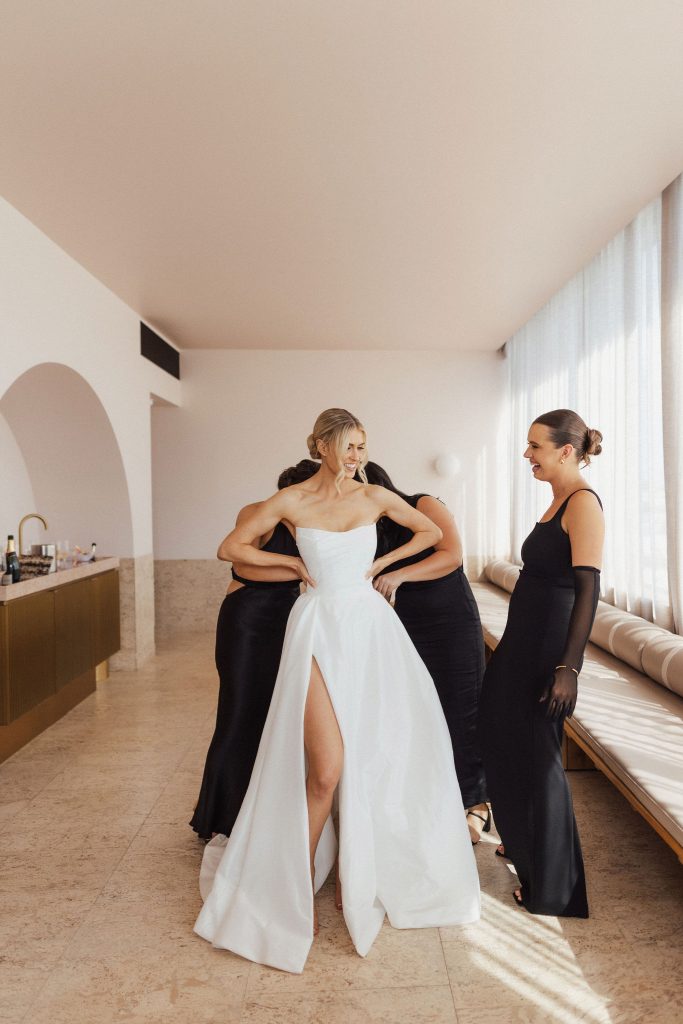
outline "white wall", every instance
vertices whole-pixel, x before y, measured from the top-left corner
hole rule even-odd
[[[34,510],[34,494],[25,460],[10,426],[0,413],[0,543],[4,551],[7,534],[13,534],[18,543],[17,532],[18,524],[22,516]],[[35,538],[28,538],[28,544]]]
[[[308,455],[305,442],[317,414],[329,405],[348,407],[367,427],[370,457],[385,467],[401,490],[433,492],[448,502],[463,532],[469,561],[500,552],[495,515],[507,510],[505,483],[498,475],[506,464],[496,456],[505,440],[506,364],[498,354],[427,352],[342,352],[200,351],[182,353],[183,408],[153,408],[154,549],[156,559],[214,559],[218,541],[231,529],[240,506],[273,493],[280,470]],[[462,469],[456,480],[441,480],[432,469],[435,455],[446,452],[458,454]]]
[[[54,542],[68,540],[71,548],[75,543],[86,550],[94,539],[101,554],[124,554],[132,550],[132,526],[129,497],[122,460],[110,423],[96,395],[79,374],[62,365],[44,363],[30,370],[11,386],[0,401],[0,411],[6,416],[21,450],[32,486],[33,500],[24,506],[20,515],[36,511],[48,520],[47,532],[37,520],[26,522],[23,533],[24,550],[33,542]]]
[[[140,356],[139,317],[4,200],[0,199],[0,311],[0,399],[21,374],[42,363],[62,364],[78,372],[91,387],[106,412],[122,458],[129,494],[132,525],[130,550],[113,552],[129,557],[152,552],[150,413],[150,391],[173,403],[180,400],[179,383]],[[88,481],[71,473],[64,475],[63,488],[88,487]],[[35,406],[35,416],[40,419],[40,406]],[[64,415],[68,417],[70,411],[65,400]],[[15,437],[21,447],[22,437]]]

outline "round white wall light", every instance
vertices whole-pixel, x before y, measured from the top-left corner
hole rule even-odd
[[[443,478],[452,478],[458,475],[461,469],[461,463],[459,457],[453,454],[441,454],[434,459],[434,467],[437,475]]]

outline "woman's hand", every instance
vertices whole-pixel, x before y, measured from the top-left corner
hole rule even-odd
[[[373,581],[373,585],[376,590],[390,602],[391,602],[399,586],[405,581],[401,569],[396,571],[376,576]]]
[[[544,691],[540,699],[540,703],[547,702],[546,716],[554,722],[565,717],[570,718],[573,713],[577,698],[577,675],[573,669],[566,666],[555,670],[553,681]]]
[[[382,569],[386,567],[388,563],[385,556],[377,558],[372,564],[370,568],[365,575],[365,579],[374,579],[374,577],[378,576]]]
[[[291,562],[291,568],[299,577],[302,582],[307,586],[316,587],[315,581],[311,577],[302,558],[298,557],[292,557]]]

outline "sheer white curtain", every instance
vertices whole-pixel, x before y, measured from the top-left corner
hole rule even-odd
[[[662,194],[662,366],[663,432],[667,535],[669,555],[669,588],[676,631],[683,634],[683,179],[680,175]]]
[[[606,600],[671,629],[674,625],[667,558],[667,510],[665,498],[662,398],[661,263],[662,201],[654,201],[507,343],[512,411],[512,510],[511,555],[519,561],[521,542],[552,499],[548,486],[534,482],[522,456],[530,423],[543,412],[562,407],[575,409],[590,426],[604,433],[603,453],[585,470],[585,477],[604,502],[607,530],[601,592]],[[679,402],[683,400],[680,379],[675,386]]]

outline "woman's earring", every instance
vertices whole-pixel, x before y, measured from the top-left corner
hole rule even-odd
[[[562,458],[560,460],[560,464],[564,464],[565,460],[566,459]]]

